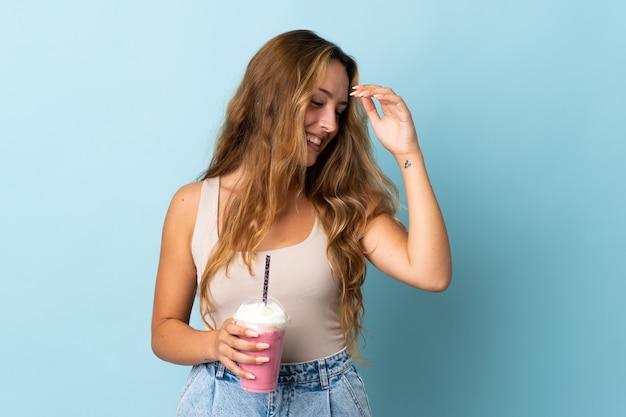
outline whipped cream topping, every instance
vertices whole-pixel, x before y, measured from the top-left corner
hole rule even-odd
[[[235,321],[244,325],[246,324],[255,325],[261,327],[272,327],[283,326],[289,322],[289,317],[283,309],[278,303],[268,301],[267,305],[262,302],[245,303],[240,306],[233,318]]]

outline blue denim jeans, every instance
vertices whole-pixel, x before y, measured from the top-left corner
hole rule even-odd
[[[179,401],[176,412],[177,417],[209,416],[214,417],[292,416],[303,417],[371,417],[371,411],[363,382],[353,365],[352,359],[343,351],[329,357],[308,362],[293,364],[281,364],[280,374],[277,389],[270,393],[254,393],[243,390],[240,386],[239,378],[228,370],[219,361],[193,366]]]

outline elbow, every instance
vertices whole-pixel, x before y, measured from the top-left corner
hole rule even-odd
[[[160,354],[160,347],[158,341],[153,332],[151,339],[151,349],[155,356],[161,359],[162,359],[161,355]]]
[[[444,279],[438,279],[431,283],[428,288],[426,288],[427,291],[435,293],[443,292],[448,289],[451,282],[451,277],[448,277]]]
[[[443,292],[448,289],[451,283],[452,275],[452,271],[451,266],[447,266],[429,274],[427,279],[424,284],[421,288],[426,291],[436,293]]]
[[[153,326],[151,333],[151,349],[155,356],[160,359],[165,360],[165,356],[163,351],[164,349],[164,338],[162,333],[158,331],[158,327]]]
[[[152,351],[156,357],[164,361],[168,362],[172,362],[171,358],[169,356],[162,340],[157,339],[159,338],[152,337],[151,346]]]
[[[406,274],[393,276],[398,280],[413,287],[424,291],[436,293],[446,291],[451,282],[452,273],[451,272],[451,268],[447,267],[443,268],[437,268],[429,270],[422,269],[406,271]]]

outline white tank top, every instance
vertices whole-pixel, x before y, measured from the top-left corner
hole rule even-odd
[[[240,304],[251,297],[262,295],[266,254],[271,256],[269,285],[268,294],[278,300],[292,318],[285,336],[282,363],[291,363],[308,361],[332,355],[346,347],[339,323],[340,292],[337,280],[332,274],[326,255],[327,237],[317,218],[311,232],[304,241],[288,247],[258,252],[252,264],[253,276],[250,275],[240,256],[236,256],[229,268],[228,277],[223,269],[211,280],[211,291],[215,304],[216,325],[220,326],[226,318],[232,317]],[[209,256],[218,239],[219,178],[211,178],[203,181],[197,217],[192,240],[192,253],[197,272],[197,278],[199,284]]]

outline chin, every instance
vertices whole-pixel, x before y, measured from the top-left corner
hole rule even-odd
[[[308,167],[314,166],[317,161],[317,156],[309,153],[307,153],[305,164]]]

